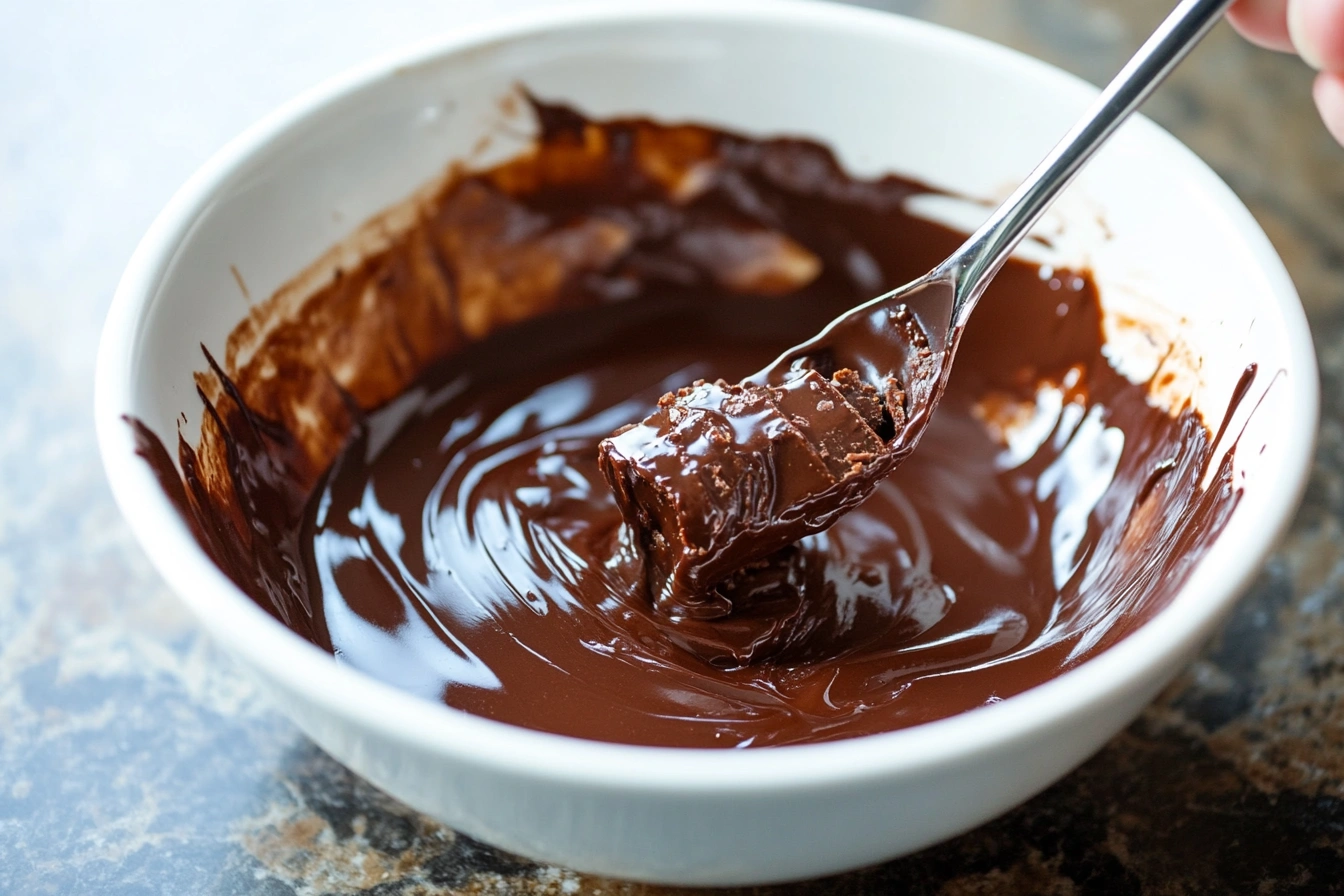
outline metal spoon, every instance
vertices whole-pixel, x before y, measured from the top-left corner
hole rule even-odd
[[[801,367],[852,368],[873,384],[893,375],[905,386],[907,419],[875,473],[883,475],[914,450],[945,388],[965,325],[988,284],[1027,233],[1091,157],[1214,25],[1233,0],[1183,0],[1117,75],[1075,125],[1017,189],[955,253],[922,278],[861,305],[833,321],[814,338],[785,352],[778,360],[749,379],[759,385],[778,385],[790,371]]]
[[[882,479],[915,450],[947,385],[955,354],[967,321],[988,284],[1026,234],[1087,161],[1213,25],[1233,0],[1183,0],[1110,84],[1083,117],[1022,184],[954,254],[922,278],[861,305],[833,321],[814,338],[785,352],[772,364],[737,386],[698,383],[637,425],[620,430],[601,444],[598,461],[627,519],[640,534],[651,562],[654,603],[674,615],[725,615],[732,603],[715,590],[722,578],[806,535],[821,531],[873,492]],[[807,368],[826,378],[847,368],[883,396],[892,431],[881,453],[857,447],[850,472],[837,479],[819,474],[813,465],[791,462],[774,441],[786,432],[776,397],[810,378]],[[729,452],[741,453],[731,484],[701,474],[722,465]],[[778,419],[764,427],[772,406]]]

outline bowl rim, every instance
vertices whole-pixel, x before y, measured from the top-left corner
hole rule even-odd
[[[896,42],[917,39],[954,55],[972,53],[1024,78],[1047,79],[1082,98],[1096,95],[1096,87],[1053,66],[992,42],[933,24],[873,10],[812,0],[650,0],[629,6],[620,0],[600,0],[580,5],[536,10],[452,31],[369,60],[320,83],[277,108],[222,147],[179,189],[151,225],[127,265],[107,314],[97,356],[94,410],[99,449],[116,502],[152,563],[210,635],[290,693],[351,724],[448,760],[519,777],[625,791],[735,795],[849,786],[942,768],[1001,750],[1160,676],[1203,641],[1239,596],[1292,519],[1311,467],[1319,404],[1316,359],[1304,312],[1283,264],[1258,224],[1229,188],[1185,146],[1146,118],[1135,119],[1163,149],[1227,215],[1233,231],[1252,248],[1282,324],[1298,382],[1287,392],[1286,462],[1275,469],[1267,515],[1254,521],[1235,517],[1171,603],[1104,652],[1049,681],[997,703],[919,726],[838,741],[747,750],[639,746],[583,740],[485,719],[399,690],[347,665],[289,630],[246,596],[205,554],[143,460],[135,454],[131,430],[120,418],[134,408],[136,353],[165,275],[182,241],[221,187],[266,147],[345,97],[412,68],[495,43],[523,41],[560,30],[664,20],[705,23],[739,21],[888,35]]]

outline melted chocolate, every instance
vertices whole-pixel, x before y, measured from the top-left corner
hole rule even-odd
[[[771,380],[759,373],[739,384],[700,381],[660,397],[656,411],[637,424],[626,425],[599,444],[599,464],[627,523],[633,528],[648,568],[648,581],[655,605],[668,614],[713,618],[729,615],[734,606],[720,585],[738,571],[761,562],[800,539],[822,531],[869,496],[891,469],[906,417],[905,392],[899,379],[888,374],[875,386],[849,367],[823,374],[814,366],[792,366]],[[923,335],[907,314],[911,335]]]
[[[137,424],[139,446],[213,558],[260,604],[344,661],[402,688],[489,718],[589,739],[677,746],[754,746],[829,740],[894,729],[959,713],[1040,684],[1119,640],[1173,597],[1236,503],[1228,452],[1215,462],[1209,428],[1194,410],[1162,411],[1105,360],[1098,295],[1087,276],[1041,277],[1034,267],[1014,261],[998,277],[968,327],[951,384],[917,452],[846,516],[722,581],[720,615],[656,611],[637,539],[598,470],[598,443],[619,426],[655,414],[660,395],[696,379],[738,381],[858,302],[924,272],[960,243],[960,235],[906,214],[904,200],[926,188],[902,179],[851,180],[822,146],[798,140],[757,141],[712,129],[632,120],[592,123],[566,108],[537,105],[541,132],[535,152],[484,173],[453,178],[419,210],[408,232],[293,310],[274,299],[276,321],[240,325],[223,363],[198,384],[208,410],[196,450],[180,440],[181,481],[154,435]],[[820,433],[799,433],[818,470],[839,471]],[[861,393],[845,399],[867,421],[877,419]]]

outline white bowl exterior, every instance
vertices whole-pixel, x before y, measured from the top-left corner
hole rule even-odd
[[[1274,387],[1248,424],[1236,459],[1243,497],[1226,530],[1170,607],[1119,645],[1064,676],[998,705],[919,728],[841,743],[745,752],[661,750],[584,742],[512,728],[421,701],[350,670],[280,626],[237,590],[202,553],[134,450],[122,414],[132,414],[170,438],[178,415],[200,416],[191,374],[203,365],[198,343],[217,354],[247,308],[229,266],[235,266],[256,298],[268,295],[367,219],[438,175],[498,121],[498,100],[520,81],[543,97],[570,101],[596,116],[630,113],[719,124],[759,135],[790,133],[822,138],[859,174],[898,171],[971,195],[995,195],[1022,177],[1095,93],[1091,88],[1040,63],[971,38],[897,17],[820,3],[667,1],[625,8],[619,3],[555,13],[460,34],[343,76],[282,108],[228,146],[185,186],[146,235],[118,290],[100,349],[96,411],[101,448],[116,497],[151,558],[212,634],[259,673],[303,729],[328,751],[396,796],[464,831],[514,851],[589,871],[653,881],[728,884],[787,880],[850,868],[913,850],[973,826],[1027,798],[1081,762],[1135,715],[1224,616],[1292,514],[1308,470],[1316,420],[1316,370],[1303,313],[1282,265],[1249,214],[1208,168],[1156,126],[1139,119],[1124,127],[1066,198],[1059,218],[1079,232],[1101,211],[1114,239],[1081,241],[1104,293],[1137,293],[1184,318],[1203,359],[1203,407],[1219,413],[1246,361],[1255,360]]]
[[[410,742],[398,733],[372,729],[316,704],[287,677],[262,672],[272,694],[310,737],[343,763],[408,804],[478,838],[540,860],[614,877],[670,884],[715,886],[778,883],[845,871],[926,847],[985,822],[1031,797],[1095,752],[1141,709],[1190,657],[1174,654],[1135,687],[1111,690],[1074,712],[965,755],[893,773],[813,775],[817,763],[845,762],[843,755],[798,755],[779,783],[737,788],[715,775],[715,787],[643,787],[620,774],[602,782],[602,750],[589,756],[595,780],[578,783],[544,768],[496,767],[473,757],[448,756],[441,745]],[[683,760],[664,751],[641,751],[650,765]],[[901,751],[900,742],[890,742],[881,749]]]

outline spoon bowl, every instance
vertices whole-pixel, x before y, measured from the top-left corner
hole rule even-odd
[[[747,381],[763,385],[781,383],[789,372],[802,367],[817,367],[828,373],[841,368],[855,369],[868,383],[880,383],[892,376],[904,386],[906,400],[906,423],[895,434],[889,453],[875,460],[869,476],[848,479],[851,490],[868,489],[915,450],[948,383],[961,336],[973,310],[992,279],[1036,223],[1094,155],[1218,21],[1234,0],[1182,0],[1030,175],[952,255],[925,276],[859,306],[831,322],[813,339],[794,347]]]

